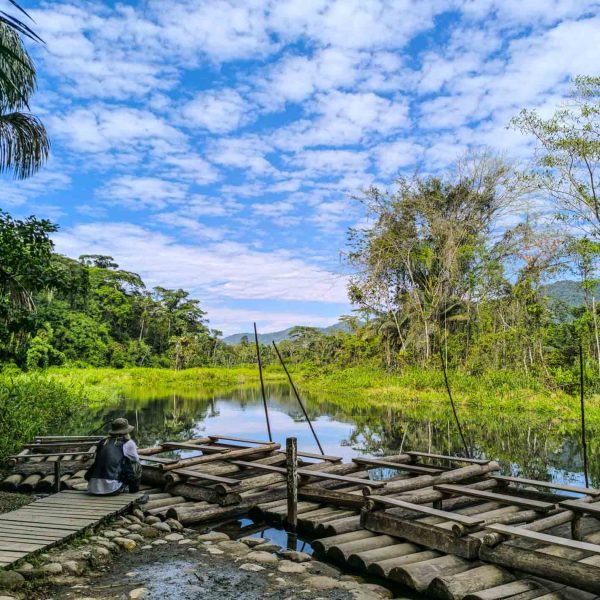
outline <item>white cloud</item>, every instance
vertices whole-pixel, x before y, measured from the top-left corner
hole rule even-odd
[[[162,209],[173,203],[181,203],[185,198],[187,190],[186,185],[151,177],[121,176],[110,181],[98,191],[98,197],[107,202],[114,205],[124,205],[134,210],[151,209]]]
[[[347,303],[345,277],[306,262],[287,251],[261,252],[241,243],[221,242],[201,246],[181,243],[172,237],[131,224],[123,223],[91,223],[74,227],[54,235],[58,251],[71,256],[77,256],[83,253],[109,253],[122,267],[140,273],[149,284],[189,289],[202,297],[215,295],[242,300],[263,300]]]
[[[237,91],[230,89],[222,89],[202,92],[196,95],[195,98],[185,104],[182,109],[183,124],[187,126],[198,127],[206,129],[212,133],[228,133],[251,121],[253,117],[251,107]]]

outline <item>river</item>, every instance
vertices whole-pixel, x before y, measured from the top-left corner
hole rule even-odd
[[[174,391],[161,388],[137,388],[125,391],[120,403],[89,416],[84,427],[89,434],[90,418],[96,427],[118,416],[126,416],[136,427],[136,438],[140,446],[152,445],[162,440],[182,440],[209,434],[231,435],[261,440],[268,439],[260,387],[240,386],[220,391],[208,390],[201,387]],[[462,448],[448,405],[422,415],[418,407],[379,408],[372,406],[357,406],[349,402],[327,400],[306,394],[304,400],[325,453],[340,456],[347,460],[359,455],[380,455],[405,449],[446,454],[461,454]],[[506,414],[488,410],[463,412],[460,416],[473,455],[499,459],[504,473],[582,485],[584,481],[578,429],[572,424],[568,427],[554,416],[522,411]],[[299,448],[305,451],[319,452],[317,446],[291,389],[286,384],[266,385],[271,426],[274,440],[284,445],[286,437],[297,436]],[[590,457],[592,481],[597,484],[600,473],[594,452]]]

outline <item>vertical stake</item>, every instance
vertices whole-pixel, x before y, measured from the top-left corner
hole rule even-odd
[[[464,448],[465,454],[467,458],[471,458],[467,443],[464,437],[453,399],[447,375],[446,367],[442,351],[441,344],[439,350],[441,363],[445,384],[447,391],[454,416],[459,434],[461,438]]]
[[[325,454],[305,407],[294,384],[290,374],[276,345],[274,339],[272,343],[275,350],[283,368],[288,378],[290,384],[292,388],[303,413],[307,421],[317,445],[321,454],[323,455]]]
[[[258,336],[256,323],[254,321],[254,326],[255,340],[260,380],[263,403],[266,421],[268,432],[269,441],[272,442],[273,441],[270,423],[267,403],[264,385],[259,341]]]
[[[54,489],[55,493],[56,493],[60,492],[61,486],[61,465],[60,458],[54,462]]]
[[[298,490],[297,457],[297,438],[291,437],[286,439],[286,463],[287,485],[287,523],[289,527],[295,530],[297,526],[297,512]]]
[[[581,416],[581,433],[582,449],[584,468],[585,486],[589,488],[588,467],[587,449],[586,436],[585,413],[585,405],[584,396],[585,392],[584,387],[584,368],[583,347],[580,341],[579,350],[580,374],[580,394]]]

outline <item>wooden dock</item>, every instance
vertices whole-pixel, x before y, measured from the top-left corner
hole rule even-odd
[[[141,497],[142,493],[103,497],[92,496],[82,491],[62,491],[62,492],[40,499],[11,512],[0,514],[0,567],[6,567],[28,556],[62,542],[111,517],[125,512]]]
[[[375,458],[361,456],[346,464],[338,457],[299,451],[297,527],[316,539],[312,545],[322,558],[402,584],[436,598],[475,600],[531,599],[550,600],[591,600],[600,594],[600,490],[500,475],[497,464],[485,458],[472,459],[415,452]],[[143,512],[163,519],[174,517],[187,526],[212,524],[251,514],[284,525],[287,513],[286,456],[277,443],[213,435],[184,442],[165,442],[153,448],[141,449],[144,482],[154,489]],[[35,476],[39,482],[53,472],[46,464],[59,450],[73,464],[73,452],[82,450],[90,440],[71,446],[40,439],[24,454],[16,456],[12,473],[3,481],[3,488]],[[83,519],[95,517],[92,498],[75,517],[57,517]],[[73,492],[66,491],[40,502],[50,503]],[[82,478],[76,470],[74,481]]]

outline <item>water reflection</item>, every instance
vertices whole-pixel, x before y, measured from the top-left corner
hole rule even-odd
[[[201,388],[172,391],[161,389],[137,389],[127,391],[120,405],[88,415],[82,415],[80,431],[87,434],[118,416],[125,416],[136,426],[138,442],[142,445],[152,445],[162,440],[187,439],[210,433],[267,440],[267,432],[259,387],[240,387],[218,392]],[[448,406],[443,403],[425,408],[414,402],[391,409],[358,404],[350,398],[327,398],[304,395],[307,409],[326,453],[349,459],[354,456],[387,454],[409,449],[448,454],[461,454],[462,447]],[[583,483],[582,464],[577,423],[564,422],[551,415],[523,410],[508,414],[475,405],[461,414],[466,435],[473,455],[499,459],[505,473],[579,484]],[[284,445],[286,437],[297,436],[301,450],[317,452],[318,449],[291,389],[286,385],[269,385],[266,389],[274,439]],[[600,475],[596,438],[592,430],[590,456],[592,480],[597,486]]]

